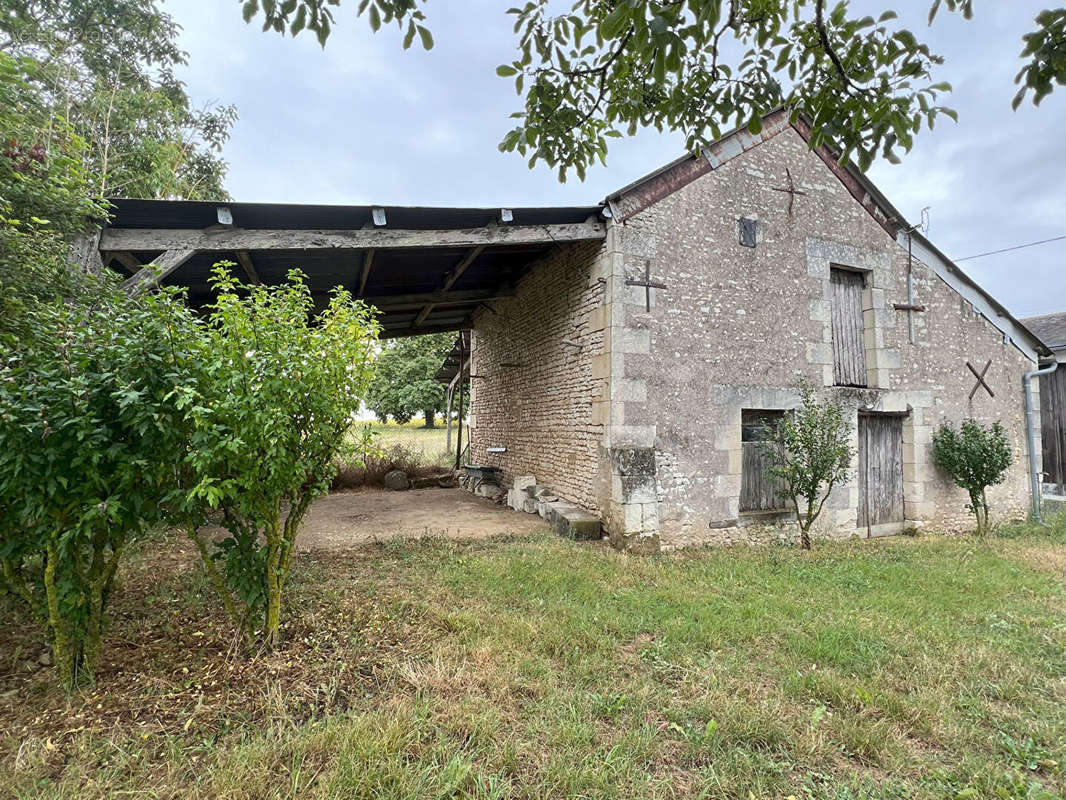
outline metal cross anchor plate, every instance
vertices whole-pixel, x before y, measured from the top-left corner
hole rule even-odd
[[[786,167],[786,174],[788,181],[788,187],[770,187],[775,191],[784,192],[789,194],[788,208],[787,210],[789,221],[792,217],[794,200],[796,196],[806,196],[806,192],[796,189],[789,169]]]
[[[643,280],[628,279],[624,282],[628,286],[641,286],[645,288],[646,300],[646,311],[650,313],[650,288],[664,289],[668,287],[663,283],[651,280],[650,271],[651,260],[646,260],[645,265],[645,275]]]
[[[992,361],[990,358],[979,374],[977,370],[968,360],[966,365],[973,375],[977,378],[977,382],[971,391],[968,399],[972,400],[979,388],[983,386],[990,396],[994,398],[994,393],[987,383],[984,378],[991,365]]]

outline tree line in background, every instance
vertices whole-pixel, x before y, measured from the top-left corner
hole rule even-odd
[[[403,425],[419,414],[423,416],[426,427],[434,428],[436,415],[445,412],[445,387],[434,379],[455,340],[455,333],[441,333],[390,340],[384,344],[376,365],[375,378],[370,387],[366,401],[367,407],[384,423],[390,418]]]

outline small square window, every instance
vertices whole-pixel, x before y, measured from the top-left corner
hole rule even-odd
[[[754,248],[756,246],[757,220],[743,217],[739,219],[739,242],[742,246]]]

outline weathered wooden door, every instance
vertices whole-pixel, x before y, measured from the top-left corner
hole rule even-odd
[[[890,414],[861,413],[858,418],[858,471],[859,495],[858,526],[871,529],[875,526],[904,522],[902,457],[903,449],[902,432],[903,416]]]
[[[862,387],[867,386],[862,298],[864,286],[864,274],[837,268],[831,268],[831,327],[834,361],[834,381],[836,385]]]

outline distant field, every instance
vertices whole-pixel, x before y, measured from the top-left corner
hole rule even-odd
[[[382,424],[376,421],[361,423],[380,435],[380,444],[384,447],[400,444],[410,449],[421,453],[427,460],[434,461],[443,457],[446,453],[446,429],[441,422],[434,428],[425,428],[422,420],[418,419],[404,425],[393,423]],[[454,444],[456,433],[454,427],[452,434]]]

